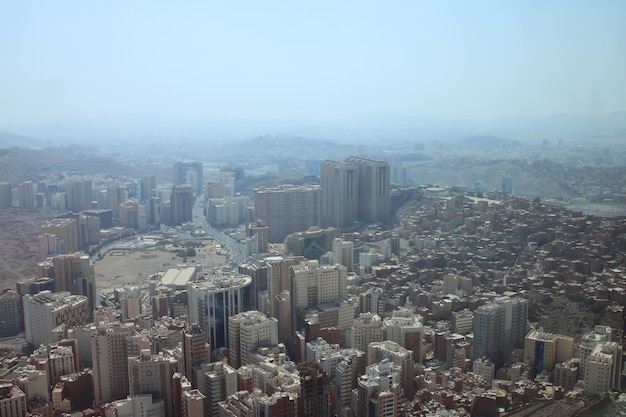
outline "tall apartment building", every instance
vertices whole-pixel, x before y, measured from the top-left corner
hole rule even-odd
[[[13,336],[19,333],[22,320],[22,312],[19,294],[16,291],[8,290],[0,290],[0,317],[3,317],[0,321],[0,337],[6,337]]]
[[[621,390],[621,377],[623,365],[623,349],[621,345],[616,342],[597,342],[586,360],[585,371],[583,375],[584,387],[584,391],[586,395],[593,395],[607,392],[611,390]]]
[[[358,386],[357,391],[358,395],[356,415],[366,417],[395,416],[399,414],[399,402],[402,385],[401,376],[401,367],[393,363],[386,359],[368,366],[364,375],[358,379]]]
[[[285,291],[291,291],[291,278],[290,271],[291,267],[304,261],[304,257],[296,257],[290,256],[284,257],[277,256],[273,257],[265,257],[264,262],[267,266],[267,280],[268,300],[269,304],[268,309],[268,315],[274,317],[278,317],[278,297]],[[258,310],[265,310],[261,306]]]
[[[195,371],[203,365],[210,362],[211,352],[211,346],[206,342],[206,338],[202,328],[197,323],[193,323],[183,330],[182,346],[183,358],[183,371],[185,376],[191,381],[193,387],[197,389],[198,383]]]
[[[392,316],[384,319],[383,323],[385,334],[385,340],[390,340],[413,352],[413,358],[415,362],[421,363],[424,358],[423,336],[424,332],[423,319],[421,315],[415,313],[411,308],[406,307],[402,307],[392,311]]]
[[[345,241],[341,238],[337,238],[333,240],[332,247],[333,259],[333,263],[342,265],[346,267],[349,272],[354,272],[354,243],[350,241]]]
[[[99,209],[108,209],[112,210],[112,215],[114,219],[119,219],[119,205],[128,199],[128,192],[123,188],[117,185],[114,185],[107,187],[106,192],[104,192],[99,200]]]
[[[604,343],[613,341],[612,338],[612,329],[607,326],[597,325],[593,330],[583,335],[579,346],[580,352],[580,374],[582,378],[585,374],[586,370],[586,363],[593,350],[598,343]]]
[[[531,330],[526,337],[524,343],[524,358],[526,362],[530,364],[535,374],[552,371],[557,363],[562,363],[572,359],[574,348],[574,340],[572,337],[544,332],[541,328]]]
[[[182,392],[182,417],[189,417],[204,416],[204,402],[206,398],[200,391],[196,389],[186,390]]]
[[[83,325],[89,322],[90,313],[89,309],[89,305],[87,297],[76,295],[72,295],[68,292],[60,292],[52,293],[49,291],[43,291],[34,295],[27,295],[23,296],[26,337],[28,343],[36,347],[42,345],[47,345],[53,342],[52,331],[61,324],[63,324],[69,327]]]
[[[138,356],[142,349],[150,349],[150,342],[143,336],[136,334],[133,323],[126,324],[115,324],[98,327],[91,337],[91,348],[95,401],[97,405],[125,398],[130,393],[128,357],[133,356]]]
[[[34,185],[32,181],[25,181],[18,184],[17,189],[18,207],[26,209],[31,209],[35,208],[35,190]]]
[[[41,277],[48,277],[54,279],[55,291],[67,291],[75,295],[82,295],[87,297],[89,303],[90,317],[93,317],[92,312],[97,306],[97,299],[95,275],[95,265],[90,259],[88,255],[81,253],[74,253],[65,255],[58,255],[39,264],[39,269]]]
[[[73,253],[79,250],[83,244],[80,239],[79,226],[78,221],[74,218],[56,218],[44,224],[41,229],[41,234],[51,234],[55,236],[61,244],[63,253]]]
[[[0,182],[0,210],[6,209],[12,207],[12,197],[11,184],[6,182]]]
[[[175,185],[182,184],[188,184],[194,186],[193,193],[198,195],[202,194],[204,185],[203,172],[203,167],[201,162],[176,162],[173,166],[173,177]]]
[[[298,365],[298,369],[300,376],[300,400],[298,414],[300,416],[330,416],[332,411],[329,390],[329,379],[326,373],[314,362],[306,362]]]
[[[367,350],[367,361],[368,365],[380,362],[386,359],[399,366],[401,370],[400,381],[401,386],[404,390],[404,395],[410,399],[415,392],[413,384],[413,352],[405,348],[394,342],[388,340],[386,341],[370,343]]]
[[[91,180],[75,180],[73,181],[68,181],[62,185],[62,190],[64,190],[66,195],[66,209],[69,211],[77,212],[92,208],[91,207],[91,190],[92,184]]]
[[[120,226],[127,228],[134,229],[138,229],[139,225],[139,207],[137,201],[128,200],[119,204],[119,222]]]
[[[191,185],[186,184],[173,185],[170,199],[171,209],[171,217],[172,215],[171,224],[174,225],[180,225],[193,220],[192,212],[193,208],[193,190]]]
[[[268,229],[268,239],[270,243],[282,243],[287,235],[297,232],[304,231],[311,227],[320,225],[321,213],[321,192],[319,186],[303,186],[285,185],[280,187],[255,189],[255,218],[264,222]]]
[[[205,374],[204,391],[200,390],[206,398],[206,402],[205,417],[218,417],[220,408],[219,403],[237,392],[237,373],[235,369],[227,364],[222,362],[215,362],[207,365]]]
[[[157,189],[156,179],[154,175],[144,176],[141,180],[139,186],[139,194],[138,198],[140,202],[144,202],[151,197],[154,197],[156,194],[156,187]]]
[[[331,161],[323,161],[320,173],[322,193],[322,224],[340,227],[350,226],[356,221],[376,222],[388,220],[390,213],[390,168],[388,162],[352,156],[343,162]]]
[[[10,383],[0,383],[0,416],[15,417],[25,417],[27,414],[27,408],[26,397],[23,391],[18,387]]]
[[[188,283],[189,311],[189,319],[191,323],[198,323],[204,332],[207,341],[213,350],[228,346],[228,319],[233,316],[248,309],[251,297],[250,290],[252,279],[245,275],[235,274],[228,276],[212,276],[206,275],[203,279]]]
[[[306,309],[320,306],[324,304],[338,302],[347,298],[347,269],[342,265],[328,265],[320,266],[318,261],[304,261],[291,267],[290,272],[290,278],[291,286],[290,290],[293,326],[292,331],[296,328],[300,328],[301,320],[296,320],[297,317],[302,316],[299,312]]]
[[[264,314],[258,311],[251,310],[237,314],[229,318],[228,324],[229,334],[229,364],[237,369],[243,365],[247,365],[252,363],[248,356],[250,354],[255,354],[258,347],[269,347],[278,345],[278,320],[273,317],[268,317]]]
[[[141,355],[127,358],[130,395],[152,394],[153,399],[164,401],[165,417],[174,417],[174,413],[172,393],[172,384],[173,376],[176,371],[178,360],[172,356],[166,355],[161,352],[157,355],[152,355],[149,349],[141,350]]]
[[[375,342],[381,342],[384,337],[383,323],[379,315],[368,312],[366,313],[362,313],[354,320],[354,324],[351,329],[350,336],[351,334],[351,342],[350,346],[351,348],[360,350],[365,352],[370,343]]]
[[[493,302],[481,306],[474,311],[473,326],[474,334],[473,357],[475,359],[485,356],[492,360],[498,368],[505,362],[507,356],[513,348],[520,348],[524,346],[524,338],[526,333],[528,313],[528,301],[520,298],[498,297]]]

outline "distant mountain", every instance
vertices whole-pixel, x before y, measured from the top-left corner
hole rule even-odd
[[[0,132],[0,148],[22,147],[35,148],[44,147],[49,145],[48,141],[43,140],[27,136],[24,136],[12,133],[6,132]]]

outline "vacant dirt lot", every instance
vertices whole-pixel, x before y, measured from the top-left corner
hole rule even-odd
[[[151,275],[157,272],[163,272],[180,264],[194,265],[198,263],[202,264],[204,270],[209,270],[220,267],[227,262],[227,255],[217,253],[220,247],[213,241],[207,241],[203,247],[196,248],[196,256],[182,258],[176,254],[176,250],[181,249],[170,246],[163,248],[153,248],[137,251],[109,251],[102,260],[97,261],[95,265],[97,288],[110,288],[130,283],[145,281]]]

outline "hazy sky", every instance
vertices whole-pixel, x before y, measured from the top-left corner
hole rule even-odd
[[[0,123],[33,123],[65,118],[97,118],[103,116],[149,113],[265,119],[332,120],[371,113],[390,112],[413,116],[434,116],[443,118],[484,119],[514,116],[541,116],[562,113],[601,115],[626,109],[626,1],[614,1],[394,1],[238,2],[74,1],[19,1],[6,1],[0,8]]]

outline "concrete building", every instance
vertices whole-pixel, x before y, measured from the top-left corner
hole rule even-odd
[[[400,380],[399,384],[404,391],[404,395],[411,398],[415,391],[413,384],[413,369],[414,365],[413,358],[413,352],[405,348],[394,342],[387,340],[388,341],[370,343],[367,350],[367,360],[368,366],[386,359],[400,367],[401,371]]]
[[[320,183],[322,191],[322,224],[331,226],[340,227],[351,226],[355,221],[359,220],[359,204],[358,171],[357,166],[348,162],[326,161],[321,163],[320,172]]]
[[[6,209],[12,207],[12,197],[11,184],[6,182],[0,182],[0,210]]]
[[[176,162],[173,166],[173,177],[175,185],[183,184],[187,184],[193,187],[191,192],[197,195],[203,194],[202,193],[204,185],[203,169],[202,162]]]
[[[315,226],[320,226],[321,206],[321,192],[319,186],[302,186],[287,185],[279,187],[255,189],[255,220],[261,220],[268,228],[268,242],[273,243],[282,243],[289,234],[306,230]]]
[[[573,358],[574,340],[572,337],[544,332],[542,328],[538,329],[532,329],[525,338],[524,347],[524,359],[526,363],[529,363],[533,370],[535,375],[545,372],[552,372],[556,364],[568,361]]]
[[[172,191],[170,199],[171,211],[171,225],[180,225],[184,223],[193,221],[192,215],[193,203],[193,190],[191,185],[187,184],[181,184],[172,186]]]
[[[332,410],[330,401],[329,386],[329,379],[326,373],[314,362],[306,362],[298,365],[298,369],[300,376],[300,399],[298,416],[329,416]]]
[[[562,387],[568,391],[572,390],[580,378],[580,358],[574,358],[562,363],[557,363],[554,368],[554,384]]]
[[[69,327],[74,326],[80,326],[89,322],[90,315],[88,299],[86,297],[78,295],[72,295],[68,292],[60,292],[52,293],[49,291],[43,291],[35,295],[26,295],[23,297],[24,309],[24,317],[26,328],[26,338],[28,343],[34,346],[47,345],[53,342],[52,331],[61,324],[65,324]]]
[[[22,320],[22,312],[19,294],[14,291],[6,289],[0,291],[0,338],[13,336],[19,334]]]
[[[91,334],[91,352],[93,364],[93,372],[95,403],[99,405],[124,398],[130,393],[129,382],[129,374],[128,357],[133,356],[138,356],[142,349],[150,349],[150,342],[144,337],[136,334],[133,323],[100,326]]]
[[[74,254],[58,255],[39,264],[39,269],[41,277],[48,277],[54,279],[55,287],[56,292],[67,291],[75,295],[83,295],[89,300],[90,317],[92,317],[92,312],[98,305],[97,300],[95,274],[95,265],[90,259],[88,255],[81,253],[72,253]]]
[[[127,398],[118,400],[113,402],[113,410],[109,413],[118,417],[161,417],[165,416],[164,400],[154,400],[151,394],[141,394],[143,395],[128,396]]]
[[[69,181],[62,184],[61,190],[65,192],[66,196],[66,208],[68,211],[79,212],[91,208],[91,190],[92,184],[91,180],[72,180],[74,181]]]
[[[341,238],[337,238],[333,240],[332,248],[333,258],[333,263],[337,264],[341,264],[347,268],[348,272],[354,272],[354,246],[353,242],[349,241],[345,241]]]
[[[421,315],[414,313],[411,305],[396,309],[392,312],[392,316],[384,319],[383,324],[385,333],[384,340],[390,340],[413,352],[414,361],[420,363],[424,360],[423,336],[424,332],[423,319]]]
[[[195,417],[204,415],[204,402],[206,398],[200,391],[196,389],[186,390],[182,392],[182,417]]]
[[[483,381],[485,386],[491,387],[495,374],[495,365],[492,361],[487,358],[479,358],[473,361],[473,373],[481,377]]]
[[[200,390],[206,398],[205,402],[206,406],[204,417],[215,417],[219,416],[219,403],[237,392],[237,374],[236,370],[227,364],[222,362],[214,362],[207,365],[204,375],[204,385]]]
[[[18,207],[25,209],[31,209],[35,208],[35,189],[33,181],[25,181],[18,184],[17,189]]]
[[[340,229],[332,227],[321,229],[318,227],[312,227],[305,231],[291,234],[286,237],[284,241],[284,252],[289,255],[296,256],[302,256],[309,260],[319,260],[321,256],[333,250],[332,244],[335,238],[341,238],[341,233]]]
[[[189,319],[191,323],[198,323],[204,332],[207,341],[213,349],[228,347],[228,319],[233,316],[248,309],[253,295],[250,290],[252,280],[249,276],[237,274],[226,276],[213,276],[206,274],[198,281],[188,283],[189,311]]]
[[[210,362],[211,354],[211,346],[206,342],[206,338],[202,328],[197,323],[193,323],[183,330],[182,346],[183,360],[183,371],[185,376],[191,381],[192,387],[197,388],[198,384],[195,371],[205,364]]]
[[[127,200],[119,204],[119,222],[120,226],[131,229],[139,229],[139,206],[137,201]]]
[[[386,221],[390,215],[390,168],[388,162],[353,156],[346,159],[346,162],[356,166],[358,175],[358,200],[359,220],[367,222],[375,222]]]
[[[253,362],[248,356],[254,354],[259,347],[270,347],[278,345],[278,320],[272,316],[268,318],[265,314],[252,310],[243,312],[230,317],[228,322],[229,336],[229,364],[237,369],[243,365],[251,364]]]
[[[140,351],[142,355],[128,358],[128,370],[130,394],[132,396],[147,394],[152,394],[153,400],[164,400],[165,417],[174,417],[173,401],[172,394],[172,378],[177,369],[177,359],[161,352],[157,355],[152,355],[149,349]]]
[[[513,348],[520,348],[524,346],[524,337],[526,333],[528,312],[528,301],[520,298],[500,297],[495,299],[493,303],[489,303],[481,306],[475,310],[473,321],[474,340],[473,353],[474,359],[488,356],[499,368],[505,361],[507,356]]]
[[[379,315],[368,312],[366,313],[361,313],[355,320],[350,332],[351,340],[349,348],[360,350],[365,352],[370,343],[375,342],[381,342],[384,337],[384,333],[383,322]]]
[[[586,395],[592,395],[605,393],[611,390],[621,390],[621,376],[623,364],[623,351],[622,346],[615,342],[599,342],[595,346],[586,360],[585,371],[583,378],[584,384],[584,391]]]
[[[598,325],[591,331],[583,335],[579,346],[580,356],[580,375],[584,376],[586,372],[585,366],[588,358],[595,347],[598,343],[603,344],[603,343],[612,341],[612,331],[610,327]]]
[[[82,244],[80,237],[78,221],[74,218],[56,218],[44,224],[41,229],[41,234],[51,234],[55,236],[62,245],[62,253],[68,254],[69,253],[73,253],[77,251],[81,248]]]
[[[391,362],[387,358],[381,361],[371,365],[366,368],[366,373],[358,378],[357,399],[357,408],[354,415],[366,417],[373,417],[394,416],[399,415],[399,402],[402,390],[401,367]]]
[[[18,387],[10,383],[0,383],[0,416],[15,417],[27,417],[27,410],[26,397],[23,391]]]

